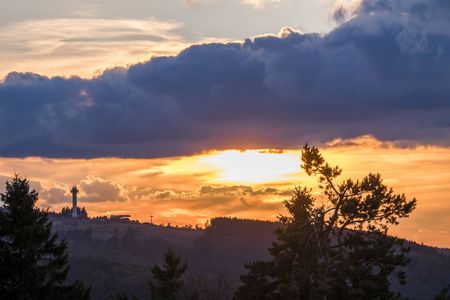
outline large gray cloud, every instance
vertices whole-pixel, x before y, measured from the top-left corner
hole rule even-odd
[[[115,201],[123,201],[127,200],[127,190],[122,186],[118,183],[100,178],[89,176],[80,182],[80,189],[82,193],[80,196],[82,197],[83,201],[90,202]]]
[[[48,78],[34,74],[10,73],[0,87],[0,155],[7,156],[39,155],[57,157],[96,157],[100,156],[147,157],[187,154],[202,150],[230,147],[295,147],[307,141],[319,142],[338,137],[347,138],[370,133],[383,140],[400,140],[450,145],[450,5],[445,0],[365,0],[352,13],[340,8],[333,15],[338,19],[354,16],[326,35],[304,34],[285,28],[278,36],[261,36],[238,43],[193,45],[174,57],[160,57],[130,67],[109,70],[97,78],[86,80],[78,78]]]

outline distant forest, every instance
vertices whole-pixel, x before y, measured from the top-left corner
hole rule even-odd
[[[55,220],[59,225],[59,234],[69,242],[70,265],[71,265],[70,280],[79,279],[90,284],[92,288],[91,295],[93,299],[105,299],[109,294],[124,293],[137,296],[140,300],[149,298],[148,281],[151,276],[150,267],[155,264],[160,264],[168,247],[173,247],[188,266],[186,277],[186,295],[192,289],[201,289],[203,294],[209,296],[201,299],[231,299],[234,291],[240,281],[240,275],[245,271],[244,264],[250,261],[268,259],[267,249],[274,239],[273,231],[281,224],[272,222],[231,218],[213,218],[207,230],[174,228],[144,224],[121,222],[111,222],[105,223],[93,220],[77,223]],[[411,299],[432,299],[438,290],[442,289],[450,278],[450,249],[443,249],[420,245],[409,241],[411,263],[406,267],[407,281],[405,286],[395,285],[395,288]]]
[[[389,226],[398,224],[400,219],[408,217],[415,209],[416,199],[409,199],[403,194],[397,194],[384,184],[379,174],[370,174],[360,180],[336,181],[343,171],[338,167],[330,167],[317,148],[305,145],[302,152],[302,167],[308,175],[317,177],[322,194],[329,199],[322,204],[317,204],[311,189],[298,186],[292,192],[292,197],[284,202],[288,213],[279,216],[278,222],[221,217],[211,219],[205,229],[188,227],[180,228],[129,221],[128,216],[89,219],[86,209],[78,209],[78,218],[70,218],[70,208],[63,208],[61,213],[49,213],[36,207],[38,193],[30,188],[28,180],[17,175],[6,183],[6,192],[0,195],[4,206],[0,211],[0,299],[68,299],[86,300],[91,299],[126,300],[131,299],[174,300],[233,299],[284,300],[421,299],[450,300],[450,250],[420,245],[388,235]]]
[[[79,280],[88,284],[91,288],[90,295],[92,299],[105,299],[119,295],[135,296],[139,299],[149,299],[148,282],[152,275],[150,270],[152,266],[163,262],[164,254],[170,246],[188,266],[184,279],[183,295],[190,295],[195,291],[200,293],[199,299],[232,299],[234,291],[240,283],[240,277],[245,271],[244,265],[248,262],[270,258],[267,251],[274,239],[274,231],[282,225],[277,222],[221,217],[211,219],[206,229],[178,228],[126,220],[112,220],[104,218],[84,219],[73,219],[58,213],[50,213],[50,219],[59,239],[67,241],[70,265],[68,282]],[[409,255],[411,261],[405,269],[407,282],[404,286],[393,282],[394,288],[410,299],[432,299],[436,292],[443,288],[450,277],[450,250],[421,245],[410,241],[406,244],[411,249]]]

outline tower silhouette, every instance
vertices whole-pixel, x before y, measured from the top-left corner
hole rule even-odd
[[[77,218],[78,217],[77,210],[77,195],[79,191],[75,185],[74,185],[72,189],[71,188],[72,198],[72,204],[73,202],[72,211],[72,216],[73,218]]]

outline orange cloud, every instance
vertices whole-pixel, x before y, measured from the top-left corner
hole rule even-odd
[[[128,19],[59,18],[55,19],[29,20],[5,25],[0,27],[0,39],[2,43],[0,54],[3,58],[0,64],[0,79],[11,71],[34,72],[49,76],[67,76],[76,75],[84,77],[90,77],[112,67],[121,66],[147,60],[153,56],[175,55],[189,44],[175,31],[183,25],[177,22],[163,21],[152,18],[146,20],[134,19]]]
[[[40,192],[41,199],[39,205],[56,210],[71,203],[69,189],[74,184],[79,185],[81,191],[79,203],[87,208],[91,216],[124,213],[131,214],[133,218],[148,222],[151,214],[155,223],[188,224],[202,224],[213,216],[232,216],[275,220],[278,213],[283,212],[282,201],[290,196],[290,190],[298,184],[317,188],[315,181],[300,170],[299,150],[268,151],[263,149],[243,151],[218,151],[193,156],[156,159],[118,159],[114,158],[92,159],[1,158],[0,163],[0,180],[3,181],[15,171],[28,177]],[[437,246],[450,247],[450,238],[448,231],[450,224],[450,148],[433,146],[402,147],[395,143],[383,143],[369,136],[351,140],[336,140],[322,147],[323,154],[331,164],[337,164],[344,169],[343,178],[360,178],[371,172],[380,172],[386,183],[398,193],[405,193],[408,198],[416,197],[418,201],[417,209],[409,219],[405,220],[391,231],[395,235]]]

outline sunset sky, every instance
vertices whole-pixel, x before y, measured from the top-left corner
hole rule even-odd
[[[149,221],[149,215],[158,224],[203,224],[213,216],[230,216],[275,220],[283,210],[282,202],[296,185],[316,185],[300,168],[301,147],[306,143],[319,146],[327,160],[344,168],[344,177],[360,178],[370,172],[378,172],[395,191],[419,199],[416,211],[391,232],[396,235],[435,246],[450,247],[450,31],[450,2],[443,0],[174,0],[167,1],[145,0],[66,0],[18,0],[0,2],[0,178],[2,184],[16,172],[27,177],[40,193],[39,206],[55,211],[70,204],[70,187],[75,184],[80,188],[80,205],[86,207],[91,216],[125,213],[141,221]]]

